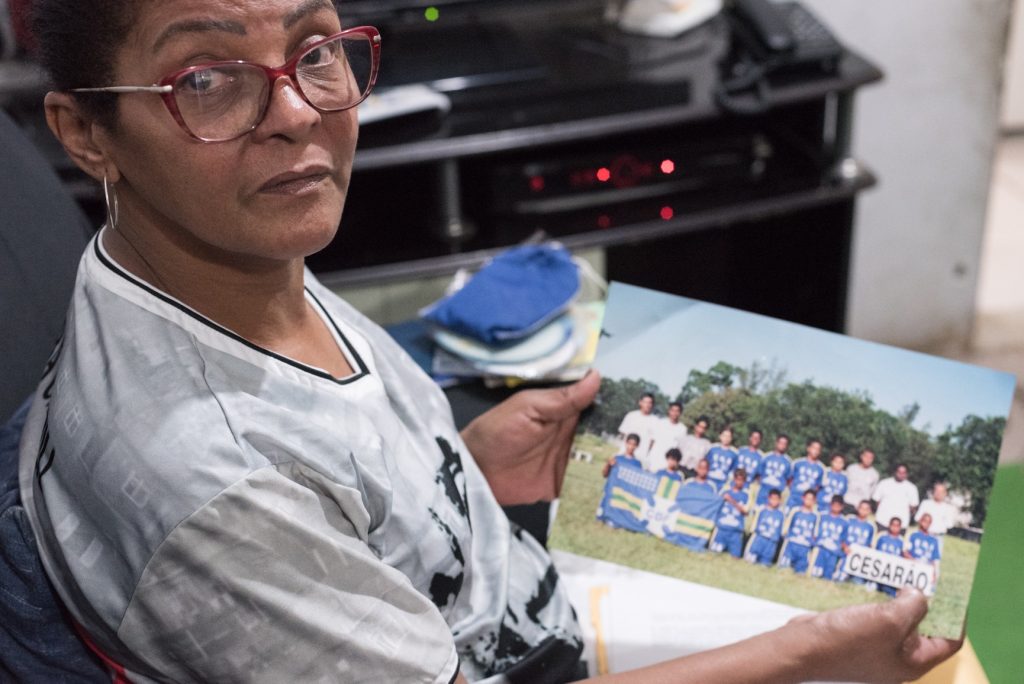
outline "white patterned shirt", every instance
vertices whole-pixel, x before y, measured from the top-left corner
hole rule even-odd
[[[21,491],[48,574],[69,611],[108,655],[128,668],[132,681],[361,682],[451,682],[460,667],[469,680],[504,681],[503,671],[537,657],[577,660],[581,645],[577,623],[548,556],[538,542],[510,524],[454,426],[445,396],[388,336],[306,274],[306,297],[335,337],[355,373],[342,380],[252,344],[122,270],[105,252],[97,237],[83,255],[62,341],[50,362],[27,421],[21,449]]]

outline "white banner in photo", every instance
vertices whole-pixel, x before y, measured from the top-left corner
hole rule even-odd
[[[852,545],[844,563],[843,572],[852,576],[896,588],[915,587],[928,596],[934,595],[937,581],[937,569],[935,565],[895,555],[860,545]]]

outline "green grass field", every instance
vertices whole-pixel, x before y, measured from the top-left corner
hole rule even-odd
[[[582,435],[576,440],[575,448],[593,454],[594,462],[571,461],[561,493],[557,519],[549,539],[550,547],[744,594],[816,611],[855,604],[885,601],[882,593],[867,591],[859,585],[834,583],[795,574],[790,570],[757,566],[724,554],[692,552],[649,535],[611,528],[596,520],[596,511],[603,494],[602,464],[614,453],[614,447],[591,435]],[[960,634],[979,548],[979,544],[946,538],[938,590],[921,630],[927,634],[954,637]]]

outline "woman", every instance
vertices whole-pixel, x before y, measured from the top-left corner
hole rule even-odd
[[[103,652],[128,669],[132,680],[224,681],[555,681],[569,679],[581,648],[578,627],[546,552],[529,535],[509,526],[498,505],[549,499],[558,489],[576,416],[597,392],[597,374],[563,390],[522,392],[457,433],[443,396],[387,336],[316,282],[302,259],[332,241],[344,205],[356,137],[355,105],[369,92],[379,43],[372,29],[343,30],[328,0],[105,0],[38,1],[37,34],[56,88],[45,100],[48,123],[73,160],[107,191],[110,218],[83,257],[64,335],[38,391],[22,442],[20,484],[47,571],[72,615]],[[915,636],[927,605],[918,594],[887,604],[810,617],[748,642],[628,674],[628,681],[842,678],[905,679],[952,653],[957,644]],[[853,641],[878,654],[859,673],[842,657]],[[743,663],[759,662],[756,676]]]

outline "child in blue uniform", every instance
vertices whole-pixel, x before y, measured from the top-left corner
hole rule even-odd
[[[919,529],[909,536],[907,548],[904,552],[905,557],[921,560],[933,564],[938,563],[941,559],[941,552],[938,539],[929,533],[932,518],[930,514],[925,513],[918,520]]]
[[[832,497],[830,504],[830,512],[820,514],[818,525],[815,560],[811,572],[812,576],[828,580],[836,580],[839,563],[843,556],[842,545],[849,524],[842,514],[844,504],[842,495],[837,494]]]
[[[888,527],[888,533],[879,536],[876,542],[875,548],[885,553],[899,556],[903,556],[904,546],[902,536],[902,523],[899,517],[893,517],[890,521]],[[879,591],[893,597],[897,594],[897,589],[880,583],[878,586]]]
[[[667,476],[682,483],[684,479],[681,468],[681,462],[682,456],[681,451],[677,448],[670,448],[665,455],[665,467],[654,473],[659,476]]]
[[[724,491],[722,495],[724,500],[716,520],[716,530],[709,547],[712,552],[727,552],[738,559],[742,556],[743,548],[743,538],[745,517],[748,511],[747,504],[749,500],[749,494],[743,490],[746,480],[746,470],[739,468],[733,472],[733,481],[731,489]]]
[[[748,475],[744,486],[745,490],[749,490],[750,486],[756,478],[762,460],[764,456],[758,448],[762,440],[762,434],[761,430],[754,428],[750,433],[748,439],[748,445],[743,447],[738,451],[736,461],[736,467],[744,469]]]
[[[702,458],[697,464],[694,477],[686,480],[686,485],[699,486],[709,489],[714,494],[718,495],[718,488],[708,479],[708,475],[710,467],[707,458]]]
[[[709,463],[709,469],[708,478],[717,489],[724,487],[736,466],[737,450],[732,446],[733,434],[732,428],[728,426],[721,431],[718,443],[711,447],[706,457]]]
[[[793,509],[802,506],[803,494],[807,491],[820,489],[825,472],[825,468],[820,459],[822,448],[820,440],[812,439],[807,442],[806,449],[806,456],[794,462],[791,473],[791,480],[790,493],[786,503],[787,509]]]
[[[872,513],[870,501],[864,500],[858,503],[856,518],[851,517],[848,522],[842,545],[843,556],[849,556],[853,544],[871,548],[875,532],[875,526],[869,519]],[[867,580],[857,577],[851,577],[852,582],[859,584],[867,584]],[[840,581],[846,580],[849,576],[844,573],[840,573]]]
[[[761,510],[757,518],[754,531],[748,543],[744,558],[749,562],[770,566],[774,561],[781,537],[784,521],[784,514],[779,508],[781,501],[781,492],[777,489],[773,489],[766,495],[766,507]]]
[[[802,507],[793,511],[789,514],[785,542],[782,549],[778,563],[779,567],[791,567],[797,574],[803,574],[807,572],[810,552],[815,543],[818,515],[815,510],[816,494],[812,489],[802,493]]]
[[[760,481],[760,487],[756,501],[758,506],[764,505],[771,490],[775,489],[781,492],[786,488],[791,475],[792,464],[789,458],[785,453],[789,444],[789,437],[783,433],[776,437],[775,450],[764,457],[759,467],[758,474]]]
[[[848,488],[848,478],[844,471],[845,465],[845,457],[840,454],[833,454],[830,464],[831,468],[825,473],[818,496],[818,506],[819,512],[825,512],[830,509],[832,499],[837,495],[844,496]]]
[[[919,529],[909,536],[904,554],[906,557],[928,563],[934,567],[934,582],[938,581],[939,563],[941,556],[941,547],[940,540],[929,532],[932,521],[931,514],[925,513],[918,520]],[[930,595],[934,590],[935,584],[933,583],[931,589],[925,591]]]
[[[623,465],[642,468],[642,464],[635,454],[635,452],[640,443],[640,436],[635,433],[630,433],[626,438],[624,449],[624,453],[613,457],[607,460],[602,470],[602,474],[604,478],[608,477],[612,467],[618,463]]]

